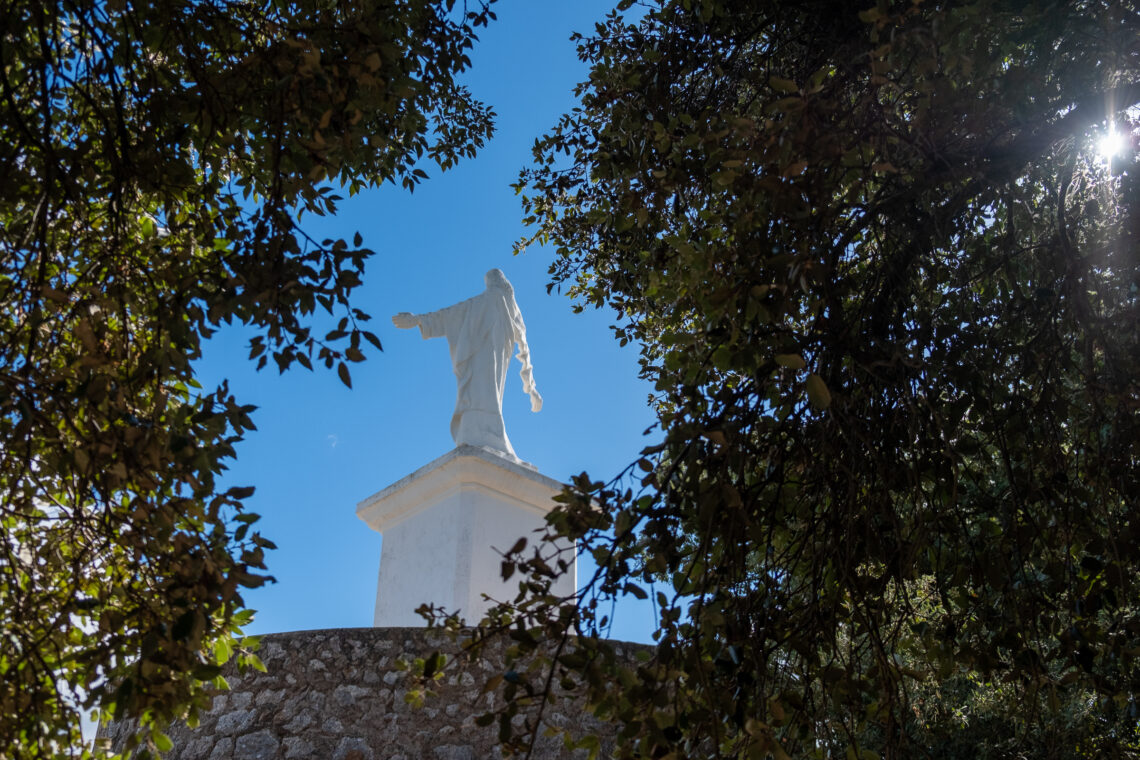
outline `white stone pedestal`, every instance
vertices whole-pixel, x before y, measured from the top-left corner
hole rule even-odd
[[[561,483],[482,447],[462,445],[358,504],[357,515],[383,536],[374,623],[378,627],[422,626],[426,623],[414,610],[422,604],[430,602],[461,615],[468,623],[476,623],[492,605],[483,595],[501,601],[515,598],[520,578],[517,574],[505,583],[501,579],[501,553],[510,549],[520,536],[528,538],[528,552],[540,536],[533,531],[544,528],[544,516],[555,506],[551,498],[561,491]],[[576,589],[576,565],[556,582],[552,592],[569,597]]]

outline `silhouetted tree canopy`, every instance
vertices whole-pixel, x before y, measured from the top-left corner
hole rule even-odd
[[[0,5],[0,566],[0,757],[80,756],[79,711],[143,719],[143,752],[170,747],[160,728],[171,718],[193,719],[229,657],[260,667],[240,629],[249,619],[240,592],[265,582],[263,553],[272,544],[250,528],[258,517],[241,508],[252,488],[218,489],[217,477],[250,422],[250,410],[222,387],[200,388],[193,370],[204,340],[222,325],[238,322],[256,328],[251,357],[279,366],[325,364],[349,384],[348,362],[363,361],[362,341],[380,342],[359,324],[368,318],[348,303],[370,253],[357,233],[353,240],[311,240],[297,223],[303,213],[332,213],[343,187],[352,192],[388,181],[413,190],[428,163],[444,169],[476,151],[491,134],[493,114],[456,83],[478,28],[493,17],[487,3],[440,0],[361,2],[210,0],[11,0]],[[336,330],[314,334],[313,318],[325,311],[340,322]]]
[[[502,731],[525,749],[527,730],[510,727],[511,711],[557,686],[582,694],[595,714],[622,723],[617,756],[625,758],[1132,757],[1137,750],[1140,631],[1140,190],[1136,152],[1140,73],[1140,16],[1131,4],[1110,2],[767,2],[763,0],[658,0],[610,17],[579,45],[591,73],[579,90],[580,104],[535,144],[535,161],[518,183],[534,238],[554,248],[553,287],[566,288],[579,306],[610,306],[618,312],[617,338],[639,346],[663,440],[612,481],[577,478],[552,526],[578,542],[600,567],[570,610],[545,593],[556,559],[527,549],[511,556],[526,581],[521,598],[490,615],[485,633],[511,619],[517,657],[543,656],[496,685],[510,698]],[[656,650],[631,664],[604,642],[613,598],[650,597],[657,617]],[[1102,136],[1120,134],[1124,149],[1111,160],[1097,152]],[[574,631],[581,637],[565,649],[538,647]]]

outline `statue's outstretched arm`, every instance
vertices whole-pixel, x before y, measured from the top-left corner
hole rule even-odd
[[[397,328],[404,329],[409,329],[420,325],[419,315],[408,312],[402,312],[392,316],[392,322]]]

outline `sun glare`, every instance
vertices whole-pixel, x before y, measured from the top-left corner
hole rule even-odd
[[[1112,129],[1100,139],[1097,145],[1097,150],[1102,159],[1110,160],[1121,152],[1124,146],[1124,137],[1114,129]]]

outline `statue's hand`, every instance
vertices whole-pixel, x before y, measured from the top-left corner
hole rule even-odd
[[[531,408],[532,412],[537,412],[541,411],[543,404],[543,399],[536,389],[530,393],[531,401]]]
[[[393,324],[398,328],[403,329],[409,329],[418,325],[419,321],[416,315],[408,312],[402,312],[393,316],[392,319]]]

